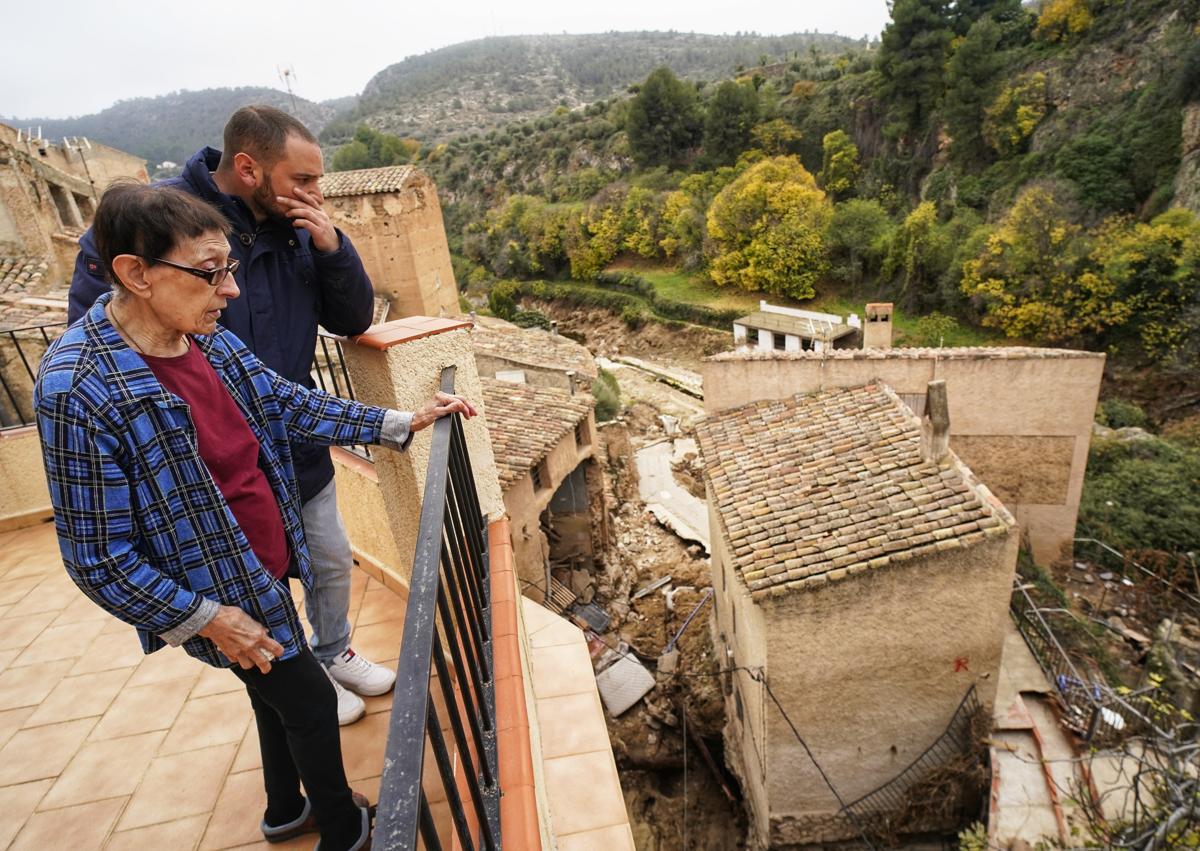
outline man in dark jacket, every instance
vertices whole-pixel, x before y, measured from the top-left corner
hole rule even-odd
[[[205,147],[189,160],[181,176],[163,182],[204,199],[219,209],[232,225],[231,258],[241,262],[237,277],[243,295],[229,302],[220,321],[269,367],[289,380],[309,387],[318,324],[335,334],[352,335],[366,331],[373,314],[373,288],[351,241],[333,226],[323,209],[318,180],[323,174],[323,156],[314,136],[296,119],[272,107],[247,106],[234,113],[224,129],[224,152]],[[339,722],[349,724],[363,716],[366,706],[357,694],[375,695],[387,692],[394,685],[394,673],[359,656],[351,648],[348,616],[352,552],[337,508],[332,464],[326,447],[298,444],[293,447],[305,532],[312,560],[314,587],[306,599],[314,655],[326,666],[338,694]],[[91,230],[82,236],[70,293],[69,320],[83,316],[101,294],[109,291]]]

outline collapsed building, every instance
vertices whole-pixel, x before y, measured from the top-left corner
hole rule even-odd
[[[780,848],[857,839],[857,824],[841,805],[861,799],[887,784],[923,754],[966,705],[990,706],[995,694],[1018,546],[1016,521],[1005,507],[950,448],[945,385],[930,385],[933,402],[922,423],[890,386],[875,382],[728,407],[697,425],[708,493],[715,595],[714,644],[725,675],[727,761],[742,781],[755,848]],[[921,825],[928,830],[952,828],[952,823]]]

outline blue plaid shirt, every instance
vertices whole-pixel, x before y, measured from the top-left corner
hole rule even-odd
[[[35,397],[38,426],[62,556],[69,575],[88,597],[110,613],[136,627],[146,653],[180,642],[190,655],[218,667],[232,664],[209,640],[193,634],[213,602],[238,607],[267,628],[289,659],[304,649],[305,639],[286,581],[275,580],[260,564],[198,453],[188,405],[160,384],[140,356],[125,344],[103,313],[108,293],[47,350],[39,368]],[[278,501],[288,540],[306,591],[313,587],[289,439],[327,445],[379,442],[385,411],[291,383],[264,366],[233,334],[219,327],[211,336],[192,336],[232,396],[260,444],[260,464]]]

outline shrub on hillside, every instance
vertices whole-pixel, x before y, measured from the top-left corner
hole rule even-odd
[[[613,420],[620,413],[621,407],[619,385],[614,375],[609,371],[601,369],[591,388],[592,393],[596,400],[595,417],[598,422],[605,422]]]

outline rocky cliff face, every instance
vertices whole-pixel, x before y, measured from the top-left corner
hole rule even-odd
[[[1183,207],[1200,214],[1200,101],[1195,101],[1184,107],[1182,131],[1182,143],[1181,160],[1174,187],[1174,206]]]

